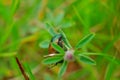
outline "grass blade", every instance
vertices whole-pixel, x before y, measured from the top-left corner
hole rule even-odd
[[[12,0],[11,11],[12,16],[16,11],[18,8],[20,4],[20,0]]]
[[[0,57],[9,57],[14,56],[18,53],[16,52],[11,52],[9,53],[0,53]]]
[[[24,65],[25,69],[28,74],[30,78],[30,80],[35,80],[35,78],[28,64],[26,62]]]
[[[65,53],[63,49],[61,47],[54,43],[52,43],[52,47],[59,52],[63,54]]]
[[[9,12],[7,8],[2,4],[0,2],[0,15],[8,24],[9,20]]]
[[[26,74],[22,64],[21,63],[17,57],[16,56],[16,61],[22,74],[23,75],[25,80],[29,80],[29,78],[27,74]]]
[[[10,35],[15,23],[13,21],[11,24],[7,26],[5,31],[4,32],[6,33],[2,33],[5,35],[1,37],[0,42],[0,46],[2,46],[7,40],[7,39],[9,36]]]
[[[103,80],[111,80],[111,76],[112,76],[114,69],[115,71],[115,66],[116,66],[114,63],[110,63],[107,68],[106,74],[105,75],[105,79]]]
[[[92,34],[89,34],[79,41],[77,45],[76,44],[76,49],[78,49],[82,47],[88,43],[88,42],[92,40],[95,35],[96,34],[90,33]]]
[[[64,74],[67,68],[67,61],[64,61],[60,69],[59,73],[59,77],[62,77]]]
[[[84,27],[88,27],[87,26],[85,22],[80,15],[78,11],[74,5],[73,8],[73,9],[80,22],[81,22]]]
[[[116,53],[112,60],[108,65],[107,70],[106,68],[105,80],[111,80],[111,77],[116,67],[116,64],[114,64],[115,56],[118,54]]]

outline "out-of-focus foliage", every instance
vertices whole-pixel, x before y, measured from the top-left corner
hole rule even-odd
[[[16,56],[20,59],[21,63],[26,65],[27,62],[28,68],[30,69],[26,70],[33,80],[34,77],[37,80],[56,80],[58,79],[57,75],[59,70],[59,65],[52,68],[53,69],[48,69],[48,66],[42,64],[43,56],[49,53],[47,48],[49,42],[52,37],[50,34],[54,35],[54,33],[48,33],[49,31],[53,29],[48,29],[47,25],[48,26],[52,26],[56,33],[59,29],[62,29],[65,33],[69,41],[74,48],[76,46],[75,45],[82,37],[91,32],[97,33],[94,39],[86,46],[81,49],[81,51],[98,52],[106,54],[112,56],[111,60],[106,58],[99,55],[97,56],[91,56],[96,62],[96,66],[90,66],[86,64],[80,63],[76,64],[76,62],[70,65],[74,67],[70,70],[69,68],[71,67],[66,68],[68,69],[64,76],[61,78],[64,80],[74,80],[78,79],[85,80],[119,80],[120,78],[120,0],[0,0],[0,80],[19,80],[24,79],[14,58],[14,56]],[[117,60],[116,64],[114,63],[115,61],[113,60]],[[40,47],[42,46],[43,48]]]

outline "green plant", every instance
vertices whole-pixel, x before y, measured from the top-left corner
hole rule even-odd
[[[53,64],[58,62],[62,60],[63,60],[62,66],[61,67],[59,71],[59,77],[63,76],[63,75],[65,72],[67,68],[67,64],[71,61],[77,60],[78,59],[82,62],[92,65],[94,65],[97,63],[95,61],[88,56],[83,53],[85,52],[80,52],[79,49],[86,45],[88,42],[92,40],[95,35],[94,33],[91,33],[87,35],[82,39],[79,41],[74,50],[74,47],[73,49],[66,37],[63,31],[61,29],[60,32],[63,36],[63,40],[68,49],[67,51],[64,51],[60,46],[55,43],[52,43],[52,47],[57,51],[60,53],[58,54],[54,54],[54,55],[47,58],[43,60],[43,63],[46,64]]]

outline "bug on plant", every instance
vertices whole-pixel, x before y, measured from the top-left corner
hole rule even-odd
[[[63,38],[62,34],[55,34],[57,35],[53,36],[50,42],[48,50],[49,54],[58,53],[52,46],[51,43],[55,43],[61,47],[62,48],[64,48],[64,43],[62,39]]]
[[[57,35],[53,36],[51,40],[49,45],[48,50],[49,55],[45,56],[47,57],[51,57],[57,54],[61,54],[53,48],[51,44],[54,43],[55,43],[62,48],[64,48],[62,49],[66,51],[67,49],[64,44],[63,37],[63,35],[61,34],[55,34]],[[58,63],[63,63],[63,60],[60,61],[56,63],[51,66],[52,67],[56,66]]]
[[[52,65],[49,68],[56,66],[59,62],[60,63],[62,64],[59,71],[59,76],[62,77],[65,73],[66,72],[74,71],[80,69],[80,67],[78,61],[80,58],[80,61],[85,63],[88,64],[94,65],[97,63],[87,55],[92,55],[90,54],[94,55],[94,53],[84,52],[80,52],[79,49],[83,47],[85,45],[90,41],[92,40],[95,35],[94,33],[91,33],[87,35],[80,40],[75,47],[75,49],[73,49],[66,37],[63,31],[61,31],[60,30],[61,34],[57,34],[52,38],[48,49],[50,54],[46,56],[47,58],[43,60],[44,64]]]

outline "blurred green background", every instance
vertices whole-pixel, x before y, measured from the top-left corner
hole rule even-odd
[[[89,33],[92,32],[96,33],[96,35],[92,41],[84,48],[85,51],[94,52],[98,52],[107,54],[111,56],[118,61],[115,64],[113,59],[113,62],[109,61],[103,57],[99,56],[90,56],[96,61],[97,65],[93,66],[87,65],[88,64],[79,63],[80,68],[79,70],[66,73],[67,75],[64,76],[60,79],[67,80],[120,80],[120,0],[0,0],[0,80],[20,80],[24,79],[22,75],[14,58],[14,56],[18,56],[19,59],[22,64],[28,64],[33,73],[35,80],[57,80],[58,67],[56,67],[50,70],[46,68],[50,65],[44,65],[42,62],[43,58],[44,55],[48,54],[47,44],[50,40],[52,36],[49,34],[46,23],[50,23],[51,25],[54,29],[56,31],[61,28],[65,33],[68,39],[73,47],[74,49],[75,44],[84,36]]]

